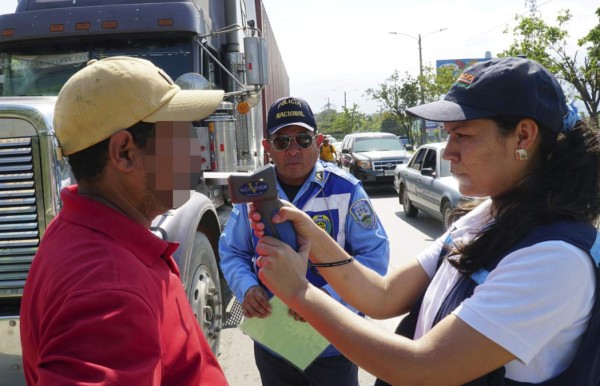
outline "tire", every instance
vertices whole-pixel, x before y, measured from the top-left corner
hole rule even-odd
[[[443,223],[444,231],[447,231],[451,226],[454,220],[453,215],[453,209],[450,203],[451,202],[445,201],[442,207],[442,219]]]
[[[410,200],[410,199],[407,194],[405,189],[401,189],[401,196],[402,203],[404,210],[406,216],[410,218],[416,217],[418,213],[418,208],[415,207]]]
[[[195,316],[214,354],[218,356],[223,319],[223,301],[218,268],[214,252],[208,239],[202,232],[196,232],[194,243],[189,261],[187,266],[185,282],[186,284],[186,293]]]

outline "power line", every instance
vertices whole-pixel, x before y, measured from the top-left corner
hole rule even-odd
[[[482,36],[498,29],[498,28],[506,26],[510,22],[514,21],[514,17],[501,23],[482,32],[478,33],[472,38],[466,40],[466,42],[470,42],[475,40]],[[537,12],[541,6],[542,7],[554,0],[548,0],[543,3],[539,5],[536,4],[536,0],[526,0],[525,3],[526,7],[528,3],[532,3],[529,8],[531,13],[533,9]],[[514,14],[518,15],[521,13],[517,12]]]

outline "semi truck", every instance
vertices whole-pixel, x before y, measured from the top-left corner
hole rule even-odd
[[[175,255],[191,306],[214,352],[218,353],[220,333],[224,320],[223,292],[225,284],[219,271],[218,239],[231,208],[227,195],[226,183],[228,174],[253,171],[266,163],[261,144],[268,106],[278,98],[289,94],[289,79],[261,0],[19,0],[14,13],[0,16],[0,378],[3,385],[24,385],[19,334],[20,303],[28,271],[45,230],[61,208],[59,190],[75,182],[66,160],[57,155],[53,124],[53,112],[56,96],[67,79],[91,60],[124,55],[147,59],[163,69],[183,88],[220,89],[225,90],[225,98],[215,113],[203,121],[190,123],[197,136],[197,145],[202,157],[202,174],[189,202],[155,219],[151,230],[162,238],[181,243]]]

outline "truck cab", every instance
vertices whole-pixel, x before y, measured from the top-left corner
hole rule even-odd
[[[20,301],[30,265],[47,226],[61,209],[60,190],[74,181],[67,163],[56,154],[53,121],[53,112],[56,96],[68,78],[92,60],[121,55],[145,58],[161,68],[183,88],[224,89],[227,97],[214,115],[202,121],[190,123],[198,136],[198,146],[201,150],[203,174],[187,204],[155,218],[151,230],[164,239],[181,243],[174,256],[178,264],[189,301],[214,352],[218,354],[220,334],[224,318],[223,295],[225,283],[219,271],[218,239],[227,219],[230,208],[226,192],[227,173],[246,172],[262,166],[264,159],[260,144],[263,137],[263,118],[269,105],[276,99],[289,93],[289,82],[261,1],[239,0],[19,0],[15,13],[0,16],[0,379],[10,385],[24,385],[19,334]],[[278,68],[280,72],[274,85],[269,85],[268,67]]]

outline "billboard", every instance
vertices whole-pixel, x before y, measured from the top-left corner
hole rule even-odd
[[[454,68],[454,75],[457,76],[461,73],[464,68],[476,63],[486,61],[492,58],[472,58],[470,59],[448,59],[436,60],[436,68],[449,67]]]

